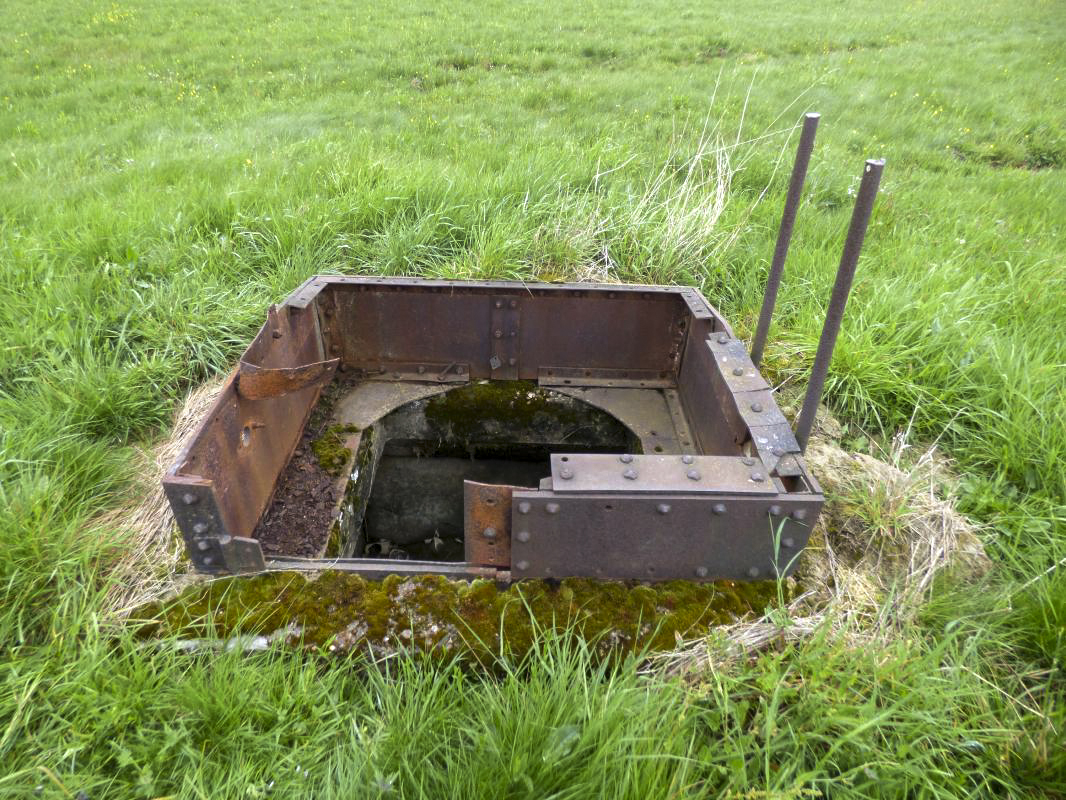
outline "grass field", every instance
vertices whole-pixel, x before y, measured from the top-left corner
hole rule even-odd
[[[1060,2],[758,3],[315,3],[8,3],[0,19],[0,797],[500,797],[1066,796],[1066,6]],[[378,667],[280,650],[255,656],[189,656],[149,648],[106,626],[99,609],[123,538],[85,538],[84,521],[129,499],[134,446],[163,437],[177,401],[188,388],[228,367],[272,303],[314,272],[557,279],[573,277],[699,285],[745,335],[753,330],[795,140],[788,133],[806,109],[824,114],[767,360],[778,378],[808,370],[864,157],[886,157],[885,179],[835,359],[826,401],[867,446],[911,424],[915,443],[939,441],[958,466],[962,508],[980,523],[997,568],[981,587],[944,585],[920,623],[882,651],[857,650],[826,636],[687,683],[603,665],[552,634],[530,658],[487,678],[413,658]]]

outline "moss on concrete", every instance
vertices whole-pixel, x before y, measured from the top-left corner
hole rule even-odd
[[[189,589],[173,600],[141,609],[138,618],[148,620],[144,634],[223,639],[240,634],[269,634],[284,630],[292,642],[332,650],[367,648],[380,653],[409,647],[479,660],[502,649],[519,656],[529,650],[538,629],[570,628],[575,636],[594,644],[604,656],[674,648],[678,636],[696,637],[713,626],[732,622],[747,614],[758,614],[777,597],[774,582],[698,584],[680,581],[651,585],[637,585],[570,578],[560,582],[524,581],[502,590],[489,581],[462,582],[431,575],[414,577],[391,576],[380,582],[341,571],[326,571],[309,578],[297,572],[272,572],[255,576],[227,578]]]
[[[351,450],[345,446],[345,435],[358,432],[359,428],[353,424],[346,425],[333,425],[327,428],[321,436],[311,442],[311,447],[316,459],[323,470],[335,477],[340,475],[348,465],[351,455]]]

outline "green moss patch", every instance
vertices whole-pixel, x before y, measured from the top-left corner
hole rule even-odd
[[[311,442],[311,448],[318,463],[326,472],[335,477],[340,475],[348,464],[351,454],[351,450],[345,446],[345,438],[347,434],[358,432],[358,426],[349,425],[334,425],[327,428],[320,437]]]
[[[570,578],[558,583],[524,581],[502,590],[490,581],[462,582],[431,575],[412,577],[391,576],[379,582],[341,571],[326,571],[310,578],[296,572],[272,572],[255,576],[227,578],[191,588],[169,602],[144,607],[136,617],[145,621],[143,635],[223,639],[240,634],[271,634],[280,631],[292,642],[336,651],[364,647],[383,653],[411,647],[443,655],[457,654],[477,660],[491,653],[524,654],[531,646],[538,630],[567,628],[606,656],[675,647],[678,636],[689,638],[705,633],[709,628],[760,612],[776,598],[775,582],[698,584],[680,581],[651,585],[637,585]]]

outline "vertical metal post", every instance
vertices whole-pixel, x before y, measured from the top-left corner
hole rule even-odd
[[[751,346],[751,358],[756,367],[761,363],[791,238],[811,153],[820,117],[819,113],[807,113],[804,118],[803,127],[797,151],[767,282],[757,327]]]
[[[849,295],[856,267],[873,207],[885,162],[881,159],[871,159],[866,162],[853,213],[820,339],[802,409],[796,423],[795,435],[801,449],[805,451],[814,422],[841,322]]]

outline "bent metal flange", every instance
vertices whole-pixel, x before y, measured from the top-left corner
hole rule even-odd
[[[651,286],[431,280],[314,276],[274,308],[163,483],[193,563],[200,571],[242,573],[274,569],[341,569],[371,577],[428,573],[460,578],[484,577],[505,583],[523,578],[581,577],[654,581],[770,578],[791,572],[823,505],[824,495],[802,456],[873,203],[883,162],[869,161],[865,171],[797,438],[775,403],[773,392],[726,321],[695,289]],[[607,411],[632,433],[632,452],[550,452],[550,471],[536,487],[466,481],[462,490],[465,560],[456,562],[367,558],[349,548],[332,558],[266,557],[254,534],[321,392],[340,370],[349,383],[350,461],[343,479],[352,488],[336,512],[355,537],[368,494],[382,446],[366,433],[390,413],[410,403],[484,381],[523,381]],[[816,120],[809,117],[792,182],[802,184]],[[785,208],[790,234],[800,193],[793,185]],[[788,241],[781,237],[775,257],[774,295]],[[760,352],[775,298],[769,296],[760,325]]]

